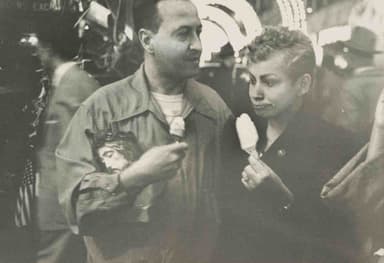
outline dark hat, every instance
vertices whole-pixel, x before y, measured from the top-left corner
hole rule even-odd
[[[227,57],[231,57],[234,56],[234,50],[231,44],[229,42],[222,47],[221,48],[219,54],[219,56],[223,58]]]
[[[377,51],[376,46],[378,39],[376,34],[367,28],[358,26],[352,28],[351,36],[350,40],[343,42],[343,45],[349,48],[350,49],[358,51],[364,53],[371,54],[382,53],[383,51],[378,50]]]

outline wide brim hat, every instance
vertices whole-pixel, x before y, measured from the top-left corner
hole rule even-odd
[[[383,53],[383,50],[379,50],[377,47],[378,41],[378,36],[372,31],[367,28],[358,26],[352,28],[350,40],[346,41],[343,42],[343,45],[348,48],[352,50],[357,51],[362,53],[371,54]]]

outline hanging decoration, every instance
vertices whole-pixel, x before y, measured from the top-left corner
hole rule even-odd
[[[277,2],[278,7],[280,11],[282,21],[282,25],[292,29],[300,30],[306,33],[307,31],[306,18],[306,14],[304,2],[301,0],[276,0]]]

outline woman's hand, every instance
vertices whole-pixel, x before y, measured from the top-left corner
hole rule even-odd
[[[241,180],[244,186],[250,191],[255,190],[260,187],[267,188],[278,189],[286,196],[289,201],[293,201],[293,195],[292,193],[277,174],[261,160],[253,155],[248,158],[249,164],[244,169],[242,173],[242,178]]]

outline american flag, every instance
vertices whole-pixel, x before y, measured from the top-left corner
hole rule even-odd
[[[15,220],[16,226],[20,227],[32,225],[35,214],[35,203],[37,194],[38,180],[38,175],[35,168],[34,159],[35,138],[37,137],[40,121],[47,103],[47,95],[48,79],[45,75],[41,80],[42,87],[39,96],[33,101],[31,105],[27,105],[23,110],[31,115],[30,130],[28,134],[28,139],[27,152],[24,169],[22,172],[22,179],[19,187],[16,201]]]
[[[31,225],[33,218],[35,204],[35,200],[37,192],[36,172],[32,161],[29,157],[26,161],[23,173],[22,181],[20,185],[18,190],[18,194],[16,202],[15,221],[16,226],[21,227]]]

